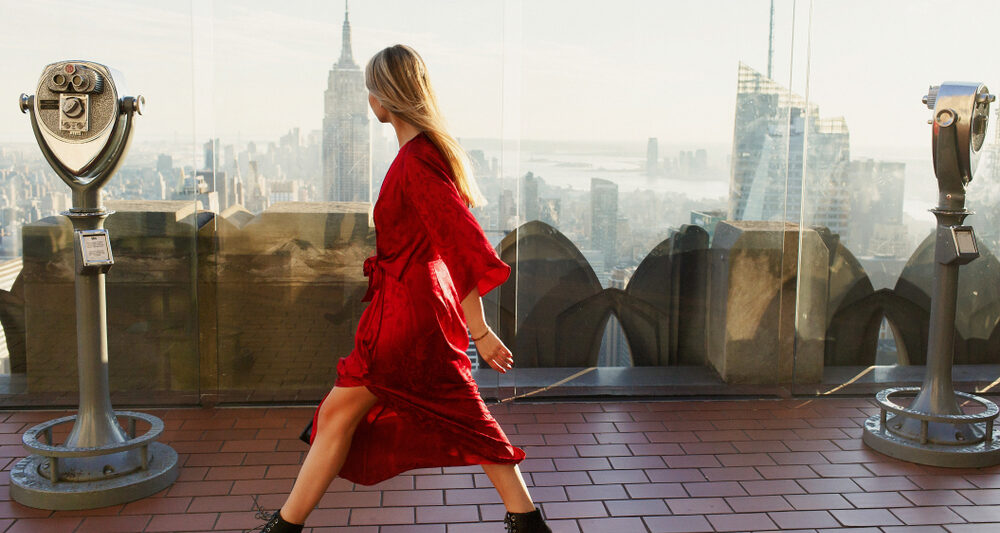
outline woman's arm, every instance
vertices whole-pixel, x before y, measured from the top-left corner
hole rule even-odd
[[[473,288],[461,303],[469,331],[475,341],[476,347],[481,359],[485,361],[493,368],[503,374],[512,367],[513,361],[512,354],[486,323],[481,299],[477,288]]]

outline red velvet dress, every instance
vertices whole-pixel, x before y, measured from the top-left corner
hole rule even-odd
[[[373,213],[376,230],[376,255],[365,261],[364,270],[370,281],[365,300],[371,302],[361,317],[352,353],[339,361],[336,387],[366,386],[379,400],[358,426],[340,477],[368,486],[415,468],[520,462],[525,456],[523,450],[513,447],[482,401],[465,352],[469,342],[461,301],[475,286],[482,296],[506,280],[511,268],[501,261],[457,192],[445,159],[426,135],[420,134],[402,147],[386,175]],[[312,440],[319,422],[314,414]]]

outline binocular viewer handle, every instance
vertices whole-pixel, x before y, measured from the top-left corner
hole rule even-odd
[[[21,94],[19,101],[21,111],[30,115],[33,132],[44,157],[56,173],[73,191],[73,207],[70,211],[79,212],[102,212],[103,208],[100,201],[99,191],[121,166],[132,139],[134,118],[136,114],[141,115],[146,101],[143,96],[127,96],[118,100],[118,112],[108,141],[93,160],[78,171],[72,171],[57,157],[42,135],[36,114],[34,100],[35,96]]]

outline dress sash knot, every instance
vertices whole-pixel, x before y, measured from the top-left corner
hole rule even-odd
[[[364,276],[368,277],[368,288],[364,296],[361,301],[366,302],[372,301],[375,291],[381,287],[384,275],[384,269],[378,264],[379,258],[375,255],[367,258],[364,262],[363,267]]]

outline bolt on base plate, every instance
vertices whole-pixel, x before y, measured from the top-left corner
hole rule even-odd
[[[862,441],[869,447],[888,456],[910,462],[934,466],[962,468],[976,468],[1000,464],[1000,429],[991,429],[993,433],[992,439],[982,442],[965,446],[957,445],[922,444],[916,441],[899,437],[882,427],[879,414],[866,419]]]
[[[48,464],[48,458],[33,454],[19,461],[10,472],[10,494],[12,499],[23,505],[35,508],[54,510],[80,510],[110,506],[138,500],[154,494],[170,486],[176,479],[179,473],[177,453],[170,446],[152,441],[149,445],[149,460],[148,469],[108,479],[83,482],[62,481],[54,483],[39,471]]]

